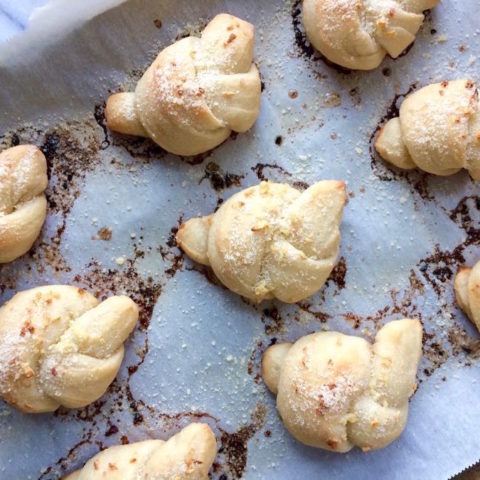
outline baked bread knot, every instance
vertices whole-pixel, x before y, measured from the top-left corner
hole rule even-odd
[[[36,147],[32,145],[19,145],[3,151],[0,155],[0,264],[10,262],[26,253],[32,246],[39,234],[46,218],[47,203],[44,191],[48,184],[46,160],[42,152]]]
[[[229,14],[219,14],[207,25],[200,38],[191,36],[178,41],[163,50],[138,82],[134,93],[118,93],[108,98],[105,114],[108,127],[112,130],[127,134],[149,137],[167,151],[180,155],[195,155],[212,149],[228,138],[232,131],[244,132],[251,128],[259,114],[261,91],[261,83],[259,73],[253,62],[254,26]]]
[[[373,346],[364,339],[335,332],[319,332],[301,338],[294,344],[285,343],[273,345],[266,350],[262,359],[262,376],[267,386],[277,397],[278,412],[289,432],[298,440],[307,445],[336,452],[346,452],[357,446],[365,451],[384,447],[399,437],[406,425],[408,412],[408,400],[416,388],[415,380],[422,350],[422,327],[418,320],[404,319],[388,323],[378,331]]]
[[[460,267],[460,268],[455,278],[454,285],[456,299],[460,307],[468,317],[476,326],[480,331],[480,261],[473,268],[469,267]]]
[[[181,225],[176,236],[177,244],[195,261],[210,266],[221,282],[232,291],[257,302],[267,299],[275,298],[288,303],[296,302],[313,294],[323,285],[335,265],[340,243],[340,225],[346,197],[344,181],[320,181],[302,192],[286,184],[264,182],[239,192],[223,203],[216,213],[210,216],[192,219]]]
[[[394,58],[398,57],[408,46],[414,42],[415,36],[423,22],[424,18],[423,11],[435,7],[440,0],[303,0],[303,20],[308,38],[315,48],[331,61],[348,69],[369,70],[374,69],[380,65],[387,53]]]
[[[200,423],[194,423],[189,425],[166,442],[161,440],[151,440],[125,445],[111,447],[94,456],[82,469],[64,478],[64,480],[137,480],[141,479],[168,480],[207,480],[209,471],[216,455],[216,442],[214,434],[208,425]]]
[[[56,285],[36,288],[18,293],[0,309],[0,394],[6,402],[27,413],[51,412],[62,406],[70,408],[79,408],[87,405],[101,397],[117,374],[124,356],[123,344],[135,326],[138,318],[138,309],[135,303],[126,296],[113,296],[101,303],[93,296],[80,288]]]
[[[480,106],[477,87],[472,80],[456,80],[429,85],[406,97],[401,106],[399,116],[388,121],[381,130],[374,147],[383,159],[401,169],[412,169],[417,168],[433,174],[444,176],[454,174],[464,167],[475,180],[480,179]]]

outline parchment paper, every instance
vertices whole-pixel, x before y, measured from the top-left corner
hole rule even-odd
[[[102,447],[153,437],[165,438],[192,420],[209,421],[218,437],[220,451],[213,478],[277,479],[447,479],[480,457],[479,348],[478,333],[454,304],[453,280],[458,264],[472,264],[480,259],[479,187],[463,172],[448,178],[392,170],[371,154],[371,138],[399,95],[432,82],[467,77],[479,80],[478,0],[444,0],[430,15],[410,52],[396,61],[388,59],[374,72],[341,73],[314,54],[302,36],[299,5],[280,1],[177,1],[131,0],[101,14],[97,2],[61,3],[36,18],[32,29],[0,50],[0,126],[1,148],[29,141],[41,146],[50,162],[49,215],[44,229],[31,254],[0,268],[0,301],[9,299],[16,291],[48,283],[69,283],[85,287],[103,297],[116,293],[130,294],[142,306],[142,323],[127,346],[126,359],[116,382],[100,402],[79,411],[61,410],[53,415],[24,415],[2,403],[0,446],[0,479],[54,479],[79,467]],[[408,427],[400,439],[382,451],[338,455],[302,446],[286,432],[276,412],[274,399],[259,379],[260,355],[272,341],[293,340],[312,331],[331,329],[372,338],[383,322],[405,316],[420,317],[426,331],[418,391],[411,400]],[[208,213],[239,189],[255,184],[261,177],[302,186],[323,179],[346,179],[350,198],[344,215],[340,264],[325,287],[310,300],[289,306],[269,301],[257,307],[219,286],[211,272],[184,258],[171,239],[181,219]],[[114,135],[104,129],[102,104],[110,92],[131,88],[158,51],[182,34],[201,28],[214,14],[227,10],[256,24],[256,58],[264,84],[260,117],[251,132],[233,137],[208,155],[185,159],[169,155],[148,141]]]

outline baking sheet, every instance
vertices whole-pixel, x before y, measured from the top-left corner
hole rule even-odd
[[[472,264],[480,258],[480,199],[477,186],[465,172],[446,178],[393,170],[372,154],[371,144],[378,127],[404,93],[432,82],[464,77],[479,78],[477,0],[444,0],[429,16],[409,53],[395,61],[388,59],[375,72],[349,73],[332,67],[311,50],[303,36],[298,1],[174,1],[132,0],[102,13],[90,9],[96,2],[85,2],[80,17],[62,2],[37,18],[30,32],[0,49],[0,147],[31,141],[41,147],[49,160],[49,213],[46,225],[31,254],[0,268],[0,301],[8,300],[16,291],[48,283],[73,283],[102,296],[125,292],[141,304],[141,323],[127,346],[126,357],[118,378],[103,399],[82,410],[60,410],[52,415],[26,416],[1,403],[0,479],[54,479],[79,467],[101,447],[153,437],[165,438],[192,420],[206,421],[214,428],[220,447],[212,478],[447,479],[480,457],[479,360],[480,344],[477,333],[454,303],[452,284],[458,264]],[[384,450],[366,453],[355,450],[343,456],[305,447],[288,435],[277,415],[274,399],[259,379],[260,355],[272,341],[292,340],[316,330],[333,329],[370,338],[385,321],[405,316],[420,317],[426,330],[423,361],[419,373],[419,389],[411,401],[408,427],[400,439]],[[339,265],[324,288],[312,298],[291,306],[273,301],[256,306],[219,286],[212,273],[181,255],[172,238],[181,220],[213,211],[226,197],[265,178],[305,186],[321,179],[346,179],[350,199],[345,209]],[[264,85],[260,117],[250,133],[234,136],[212,152],[192,159],[169,155],[151,142],[109,133],[104,126],[103,103],[110,92],[131,88],[158,51],[177,37],[200,30],[214,14],[227,11],[256,24],[256,58]]]

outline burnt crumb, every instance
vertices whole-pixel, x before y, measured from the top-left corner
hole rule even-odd
[[[277,135],[275,139],[275,143],[277,146],[281,146],[283,141],[283,137],[281,135]]]
[[[351,97],[353,104],[355,107],[359,107],[361,104],[362,99],[361,98],[359,87],[353,87],[349,92],[349,96]]]
[[[292,5],[291,13],[292,19],[292,24],[294,32],[295,38],[295,42],[301,54],[310,59],[315,54],[315,50],[306,37],[301,16],[301,0],[295,0]]]
[[[345,75],[350,74],[352,70],[343,67],[332,62],[325,57],[312,46],[308,39],[304,29],[301,12],[302,8],[301,6],[302,2],[301,0],[295,0],[292,5],[291,10],[292,23],[295,39],[296,48],[299,56],[303,56],[311,61],[322,61],[325,65],[339,73]]]
[[[261,92],[264,92],[265,88],[266,88],[265,83],[262,79],[261,82]]]
[[[296,181],[294,182],[293,182],[292,186],[297,189],[303,191],[309,188],[311,186],[307,183],[302,181]]]
[[[202,163],[212,155],[213,149],[206,152],[193,156],[179,156],[180,160],[188,164],[193,166],[202,164]]]
[[[267,169],[273,169],[277,170],[282,174],[291,177],[291,173],[279,165],[275,163],[276,164],[268,164],[258,163],[253,167],[251,167],[251,169],[257,176],[260,181],[266,180],[270,179],[264,174],[264,170]]]
[[[183,265],[184,255],[181,249],[177,246],[176,237],[178,230],[183,222],[183,217],[179,216],[177,225],[171,228],[169,236],[166,242],[167,249],[164,245],[158,245],[157,250],[160,254],[165,262],[168,262],[170,266],[165,270],[165,273],[168,278],[174,277],[177,272],[180,271]]]
[[[432,28],[430,31],[431,35],[435,35],[437,32],[437,30]]]
[[[162,23],[161,19],[157,18],[153,20],[153,22],[156,28],[160,29],[162,27]]]
[[[347,266],[345,257],[342,256],[332,271],[327,281],[328,283],[330,280],[335,283],[339,290],[345,289],[345,279],[347,271]]]
[[[480,358],[480,340],[472,337],[462,328],[456,325],[449,329],[448,336],[450,342],[453,346],[453,355],[457,356],[463,353],[468,355],[469,360]]]
[[[133,422],[133,424],[137,426],[138,425],[143,422],[144,418],[142,414],[141,415],[138,411],[134,413]]]
[[[20,144],[20,140],[18,135],[15,133],[13,133],[11,137],[11,146],[18,146]]]
[[[265,327],[265,332],[267,335],[276,334],[284,330],[284,322],[279,312],[277,307],[273,306],[270,308],[265,308],[262,313],[261,320]]]
[[[391,75],[391,68],[388,67],[384,67],[382,70],[382,74],[386,77],[390,77]]]
[[[479,221],[480,219],[480,197],[476,196],[466,196],[461,199],[456,207],[451,211],[449,216],[451,220],[460,225],[470,237],[476,237],[480,235]]]
[[[439,296],[442,292],[442,284],[450,283],[458,266],[463,264],[465,260],[463,253],[465,246],[462,244],[458,246],[452,251],[442,251],[437,243],[432,254],[419,262],[420,270],[425,278]]]
[[[105,115],[105,111],[106,103],[104,102],[103,104],[99,104],[95,105],[94,110],[94,117],[98,125],[102,128],[104,135],[104,139],[100,146],[100,149],[107,149],[110,144],[107,127]]]
[[[217,211],[224,202],[224,199],[219,197],[217,200],[216,206],[214,210],[214,214]]]
[[[106,432],[105,431],[105,436],[108,437],[114,435],[120,431],[116,425],[110,425],[110,426]]]
[[[264,345],[263,341],[257,341],[256,345],[250,355],[249,360],[247,364],[247,373],[251,376],[253,376],[254,382],[258,384],[262,381],[261,372],[261,358],[263,354],[264,350]]]
[[[288,96],[292,99],[296,99],[298,96],[298,91],[294,89],[288,92]]]
[[[241,181],[244,177],[244,175],[235,174],[226,172],[223,171],[219,165],[214,162],[209,162],[205,168],[205,175],[200,179],[199,183],[206,179],[208,179],[212,187],[217,191],[222,191],[223,189],[241,185]]]

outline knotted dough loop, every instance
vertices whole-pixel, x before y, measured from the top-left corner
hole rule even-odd
[[[214,434],[208,425],[199,423],[192,423],[167,441],[157,440],[151,440],[125,445],[111,447],[94,456],[82,469],[68,476],[63,480],[138,480],[142,479],[163,480],[208,480],[208,474],[216,455],[216,442]]]
[[[378,333],[373,345],[361,338],[346,335],[336,332],[321,332],[303,337],[293,344],[276,344],[265,351],[262,361],[262,376],[267,386],[277,397],[278,412],[290,433],[301,442],[307,445],[337,452],[346,452],[356,446],[366,450],[382,448],[400,436],[406,425],[408,412],[408,400],[415,390],[415,380],[422,349],[422,327],[418,320],[403,319],[386,324]]]
[[[476,326],[480,331],[480,261],[473,268],[469,267],[461,267],[458,272],[455,278],[454,285],[456,298],[459,305],[469,318]]]
[[[44,192],[48,183],[46,159],[40,150],[32,145],[20,145],[6,150],[0,153],[0,264],[10,262],[24,254],[32,247],[40,232],[46,217],[47,202]]]
[[[400,116],[392,119],[382,128],[375,144],[376,149],[382,158],[401,169],[412,169],[417,168],[433,174],[444,176],[454,174],[464,167],[474,179],[480,179],[480,106],[477,87],[472,80],[457,80],[429,85],[410,95],[403,102],[400,109]]]
[[[415,36],[423,22],[424,18],[423,11],[435,7],[440,0],[303,0],[303,20],[308,38],[313,45],[326,57],[331,61],[346,68],[362,70],[369,70],[374,69],[380,65],[387,53],[393,58],[397,57],[415,40]]]
[[[207,26],[200,37],[187,37],[164,49],[145,73],[138,83],[134,93],[121,93],[113,95],[108,99],[105,112],[108,128],[123,133],[149,137],[167,151],[181,155],[195,155],[216,147],[229,137],[232,131],[244,132],[251,128],[259,114],[261,87],[259,72],[253,62],[254,26],[229,14],[219,14]]]
[[[315,184],[302,193],[289,185],[266,182],[239,192],[223,203],[216,213],[210,216],[192,219],[180,226],[176,239],[179,246],[195,261],[211,267],[220,281],[232,291],[257,302],[267,299],[275,298],[290,303],[296,302],[313,294],[323,285],[335,265],[340,243],[340,225],[346,197],[344,181],[322,181]]]
[[[18,293],[0,309],[0,394],[8,403],[25,412],[34,413],[55,411],[59,406],[74,408],[86,406],[103,395],[119,370],[124,354],[123,344],[133,329],[138,319],[138,306],[126,296],[113,296],[101,303],[92,295],[81,289],[70,286],[44,286]]]

